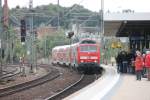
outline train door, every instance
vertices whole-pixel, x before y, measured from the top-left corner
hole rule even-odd
[[[73,59],[74,57],[73,62],[73,66],[75,66],[76,68],[77,64],[77,46],[74,46],[73,51]]]
[[[69,66],[70,62],[70,47],[69,45],[66,49],[66,65]]]

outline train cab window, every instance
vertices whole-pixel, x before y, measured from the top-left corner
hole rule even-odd
[[[97,47],[95,46],[91,46],[87,45],[89,46],[80,46],[80,51],[83,52],[96,52],[97,51]]]
[[[90,40],[84,40],[79,44],[96,44],[96,41]]]

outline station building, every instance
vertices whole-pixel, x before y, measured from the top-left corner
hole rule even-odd
[[[150,13],[108,13],[104,14],[104,35],[107,36],[125,37],[127,37],[129,40],[129,48],[132,50],[138,50],[143,51],[147,49],[150,49]]]

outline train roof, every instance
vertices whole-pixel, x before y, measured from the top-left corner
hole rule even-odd
[[[52,49],[54,50],[63,49],[71,46],[69,45],[65,45],[61,46],[57,46]]]

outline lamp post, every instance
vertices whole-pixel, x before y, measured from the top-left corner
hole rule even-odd
[[[60,26],[60,22],[59,13],[59,0],[57,1],[57,5],[58,9],[57,7],[58,12],[57,21],[58,19],[57,23],[57,27],[59,31]]]

